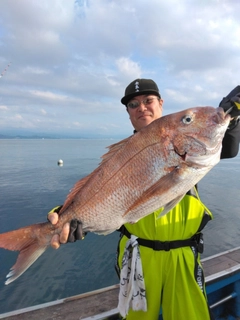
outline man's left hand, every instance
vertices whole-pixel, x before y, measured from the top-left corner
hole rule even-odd
[[[229,112],[228,112],[231,116],[232,118],[240,116],[240,86],[238,86],[232,90],[227,96],[223,98],[219,105],[219,107],[221,107],[223,108],[225,112],[229,110],[231,111]]]

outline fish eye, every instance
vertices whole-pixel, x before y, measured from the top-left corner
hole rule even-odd
[[[182,122],[185,124],[190,124],[192,122],[193,118],[191,115],[186,115],[182,118]]]

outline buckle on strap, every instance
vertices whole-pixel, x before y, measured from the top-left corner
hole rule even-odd
[[[165,241],[167,242],[156,241],[158,240],[152,242],[154,243],[153,248],[153,249],[157,251],[163,250],[166,251],[170,251],[171,248],[170,243],[171,242]]]

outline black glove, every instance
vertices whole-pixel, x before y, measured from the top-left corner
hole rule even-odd
[[[223,98],[219,105],[219,107],[221,107],[223,108],[225,112],[229,111],[228,113],[230,114],[232,118],[239,117],[240,115],[240,86],[238,86],[232,90],[227,96]]]
[[[82,227],[82,222],[76,219],[72,219],[70,223],[70,230],[67,242],[75,242],[77,240],[83,240],[87,234],[87,232],[83,232]]]
[[[67,242],[74,242],[77,240],[83,240],[84,238],[87,234],[87,232],[83,232],[82,227],[82,222],[76,219],[72,219],[70,222],[70,230]],[[60,210],[61,210],[62,206],[56,206],[58,207],[54,207],[48,214],[48,215],[54,212],[58,214],[59,214]]]

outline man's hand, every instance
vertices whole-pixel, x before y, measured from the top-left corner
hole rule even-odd
[[[52,237],[51,242],[51,244],[52,248],[57,249],[59,248],[61,244],[64,244],[68,242],[74,242],[77,240],[83,240],[87,233],[82,231],[82,224],[79,220],[75,219],[74,219],[69,223],[65,223],[62,230],[60,234],[56,234]],[[54,225],[58,222],[59,217],[58,214],[62,206],[60,206],[52,209],[48,214],[48,221]]]
[[[64,224],[64,225],[60,235],[59,234],[55,234],[52,238],[51,240],[51,244],[52,248],[57,249],[61,246],[59,245],[66,243],[68,239],[70,230],[70,223],[69,223]],[[48,214],[47,220],[48,218],[49,222],[53,224],[53,225],[57,224],[59,218],[58,214],[59,210],[60,212],[61,206],[60,206],[53,208]]]
[[[240,86],[238,86],[232,90],[225,98],[224,97],[218,106],[223,108],[225,112],[229,110],[229,112],[228,112],[231,116],[232,118],[240,116]]]

